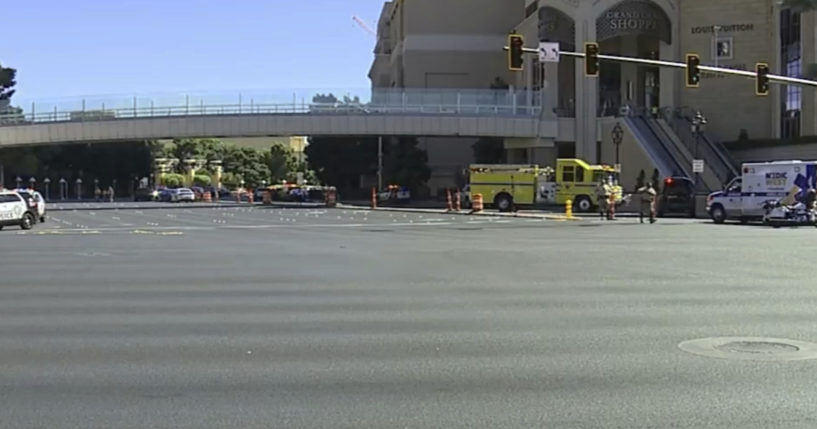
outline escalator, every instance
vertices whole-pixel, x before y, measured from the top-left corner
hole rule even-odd
[[[691,130],[694,112],[685,112],[681,108],[670,115],[664,115],[667,121],[661,120],[663,126],[676,135],[689,152],[694,154],[697,150],[698,157],[705,161],[705,170],[710,170],[717,179],[719,186],[729,182],[733,178],[739,175],[739,164],[722,144],[709,139],[704,132],[697,136]]]
[[[691,177],[687,169],[691,170],[691,163],[684,165],[683,157],[673,143],[662,137],[647,119],[641,116],[626,116],[624,120],[637,142],[658,171],[662,177],[681,176]]]
[[[663,177],[678,176],[692,178],[696,177],[691,168],[697,152],[697,158],[704,160],[704,172],[698,175],[698,191],[718,191],[726,183],[737,174],[737,169],[725,149],[707,139],[703,135],[699,137],[697,143],[689,125],[678,127],[680,133],[676,133],[675,128],[663,119],[648,115],[626,116],[626,121],[640,145]],[[684,128],[689,135],[683,134]]]

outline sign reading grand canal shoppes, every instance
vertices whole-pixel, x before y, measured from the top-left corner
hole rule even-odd
[[[626,0],[607,10],[598,18],[596,24],[597,40],[601,41],[620,36],[633,35],[647,35],[671,44],[671,22],[667,16],[660,7],[649,1],[635,0]]]

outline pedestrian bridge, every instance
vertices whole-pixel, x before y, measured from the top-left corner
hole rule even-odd
[[[229,102],[222,96],[141,97],[94,99],[75,99],[68,101],[25,103],[22,111],[0,112],[0,146],[123,141],[174,138],[284,136],[361,136],[378,135],[531,138],[558,138],[558,120],[546,110],[544,118],[538,95],[523,91],[491,90],[374,90],[366,102],[355,99],[336,100],[325,97],[308,98],[316,101],[308,103],[294,96],[289,103],[239,95]]]

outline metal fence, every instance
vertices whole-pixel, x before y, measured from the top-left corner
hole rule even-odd
[[[76,97],[50,100],[38,100],[13,104],[0,114],[0,125],[69,121],[94,121],[133,118],[212,115],[275,114],[301,115],[314,114],[377,115],[416,114],[443,115],[492,115],[535,116],[541,113],[540,96],[526,91],[493,90],[411,89],[377,89],[357,95],[353,92],[334,92],[330,90],[311,90],[308,97],[300,97],[296,91],[286,98],[279,93],[265,94],[254,92],[229,95],[219,94],[135,96],[128,97],[114,96]]]

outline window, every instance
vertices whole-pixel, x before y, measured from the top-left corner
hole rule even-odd
[[[802,71],[801,42],[800,35],[800,14],[789,9],[783,9],[780,14],[781,63],[782,62],[781,73],[786,76],[793,77],[801,77]],[[800,116],[802,105],[802,87],[786,85],[781,87],[782,97],[780,108],[781,112],[781,138],[787,138],[800,137]]]
[[[575,181],[578,182],[584,182],[584,169],[578,166],[575,170]]]
[[[0,195],[0,203],[9,203],[20,202],[20,201],[19,197],[13,194],[2,194],[4,195]]]
[[[563,168],[562,177],[562,181],[565,182],[574,182],[575,176],[575,170],[573,166],[566,166],[564,167]]]

